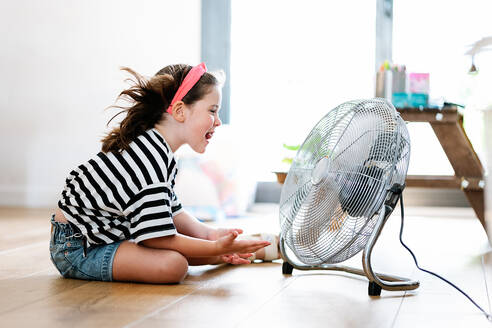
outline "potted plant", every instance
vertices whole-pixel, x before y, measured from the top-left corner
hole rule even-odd
[[[288,151],[289,151],[289,155],[288,155],[282,159],[282,163],[283,163],[289,166],[292,164],[295,153],[300,147],[300,145],[288,145],[284,143],[282,147]],[[275,173],[277,177],[277,181],[282,184],[283,184],[286,178],[288,171],[287,173],[288,169],[284,171],[277,171],[273,173]]]

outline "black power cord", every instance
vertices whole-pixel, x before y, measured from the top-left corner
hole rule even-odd
[[[435,273],[425,269],[421,268],[418,264],[416,257],[409,247],[405,245],[402,239],[402,235],[404,226],[404,213],[403,198],[401,193],[400,196],[401,218],[401,225],[399,237],[401,243],[408,251],[411,255],[418,269],[422,271],[432,275],[442,280],[447,283],[453,287],[461,293],[467,298],[485,315],[488,320],[492,322],[492,314],[488,313],[481,307],[466,293],[454,284],[443,277]]]

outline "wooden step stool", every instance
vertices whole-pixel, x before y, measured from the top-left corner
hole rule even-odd
[[[487,232],[484,211],[484,190],[485,184],[483,167],[466,134],[463,127],[463,116],[458,111],[456,107],[444,107],[442,110],[426,108],[421,109],[413,108],[409,108],[397,109],[403,119],[409,122],[429,122],[439,141],[447,157],[455,172],[455,176],[407,175],[406,184],[409,187],[443,188],[460,188],[465,194],[477,217]]]

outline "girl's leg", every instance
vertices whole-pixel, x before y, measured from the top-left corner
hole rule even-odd
[[[187,258],[188,264],[192,266],[203,265],[214,264],[218,264],[225,263],[220,259],[221,258],[217,256],[215,257],[205,257],[191,258]]]
[[[186,275],[188,268],[188,262],[186,258],[176,251],[144,247],[128,241],[124,241],[118,248],[115,255],[113,263],[113,281],[126,281],[152,283],[178,283],[182,281]]]

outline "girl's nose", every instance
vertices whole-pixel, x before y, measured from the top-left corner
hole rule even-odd
[[[223,124],[222,123],[219,117],[217,116],[215,120],[215,126],[219,126]]]

